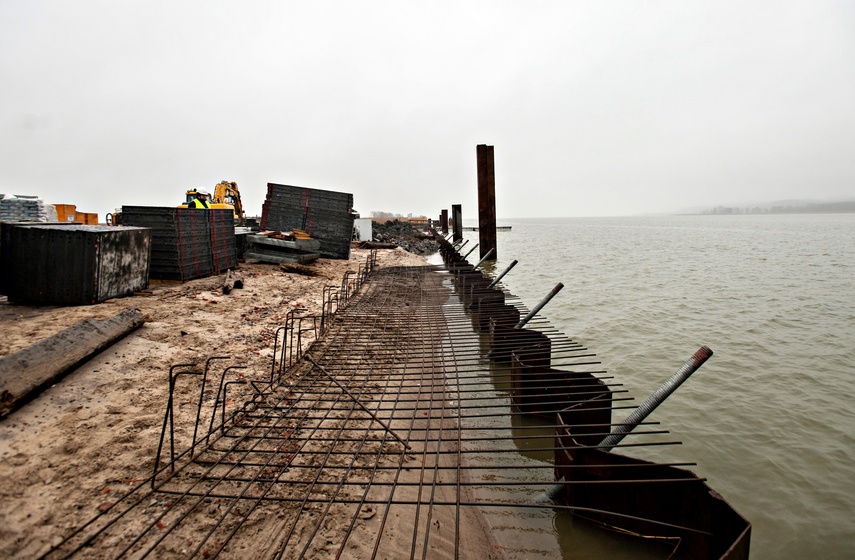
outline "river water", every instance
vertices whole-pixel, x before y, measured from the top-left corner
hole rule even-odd
[[[596,353],[607,371],[640,403],[704,344],[714,351],[713,357],[651,416],[683,444],[634,455],[658,461],[690,461],[698,464],[690,469],[702,477],[752,523],[751,559],[808,558],[855,558],[855,367],[855,214],[835,215],[766,215],[500,220],[513,231],[498,233],[498,261],[486,267],[495,274],[516,258],[520,263],[502,282],[531,308],[560,281],[565,287],[541,312],[554,326]],[[472,241],[460,251],[465,254],[477,241],[478,232],[463,232]],[[477,262],[477,250],[468,259]]]

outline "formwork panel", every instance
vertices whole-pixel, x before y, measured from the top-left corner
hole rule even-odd
[[[212,255],[212,264],[214,272],[217,273],[237,266],[237,255],[235,231],[233,214],[227,210],[217,210],[209,213],[210,234]]]
[[[217,274],[237,265],[234,230],[233,213],[229,210],[203,210],[182,208],[125,206],[123,210],[123,223],[153,228],[152,270],[151,275],[156,279],[185,281]]]
[[[298,229],[306,231],[321,243],[319,253],[327,258],[345,259],[349,258],[354,219],[352,211],[353,203],[353,194],[287,185],[268,183],[268,191],[262,214],[262,229],[287,231]]]
[[[151,231],[145,228],[77,225],[37,225],[3,224],[3,251],[1,256],[3,273],[2,289],[11,300],[37,304],[94,304],[111,298],[130,295],[146,286],[149,278],[149,263],[151,247]]]

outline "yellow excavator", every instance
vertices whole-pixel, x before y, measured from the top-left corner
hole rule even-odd
[[[230,209],[234,212],[235,225],[241,226],[245,226],[246,222],[238,187],[236,182],[222,181],[215,186],[214,192],[210,204],[211,209]],[[194,188],[186,191],[186,202],[178,206],[186,208],[191,201],[195,198],[198,191]]]

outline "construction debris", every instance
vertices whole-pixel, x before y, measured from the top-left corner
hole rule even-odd
[[[376,243],[365,248],[387,248],[391,246],[398,246],[409,252],[420,255],[435,253],[439,250],[439,245],[434,239],[432,233],[426,233],[410,223],[396,219],[387,221],[382,224],[378,222],[373,222],[373,239]]]
[[[0,418],[4,417],[45,387],[55,382],[65,373],[90,356],[109,346],[144,323],[143,314],[136,308],[129,308],[114,316],[105,320],[88,319],[13,354],[0,359]]]
[[[303,275],[313,277],[330,277],[310,267],[297,263],[280,263],[280,268],[283,272]]]
[[[231,292],[232,289],[242,289],[243,285],[242,274],[229,270],[226,274],[223,285],[222,290],[223,294],[227,294]]]
[[[262,262],[275,263],[284,263],[288,262],[307,263],[317,260],[320,256],[320,241],[312,237],[305,231],[295,229],[288,232],[276,231],[267,231],[246,236],[247,249],[243,255],[244,259],[254,259]]]

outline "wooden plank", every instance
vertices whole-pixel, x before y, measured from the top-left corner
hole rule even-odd
[[[143,315],[138,308],[129,308],[114,316],[103,320],[87,319],[52,336],[15,353],[0,359],[0,418],[4,417],[35,396],[45,388],[59,379],[67,372],[92,355],[111,345],[144,323]]]

